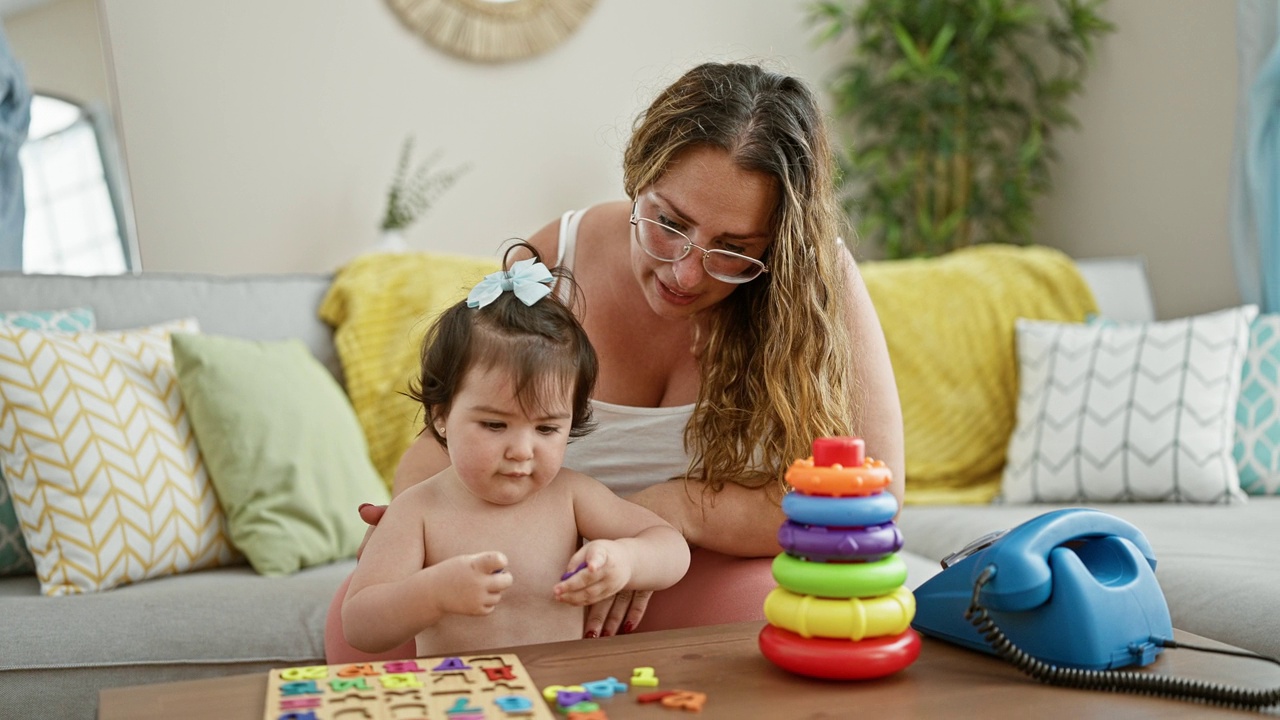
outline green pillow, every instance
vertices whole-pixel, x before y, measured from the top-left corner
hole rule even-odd
[[[171,337],[179,385],[205,465],[224,511],[231,539],[260,575],[280,575],[354,555],[367,528],[356,513],[359,503],[387,503],[388,493],[368,455],[366,441],[348,399],[336,381],[300,341],[258,342],[225,337],[176,333]]]

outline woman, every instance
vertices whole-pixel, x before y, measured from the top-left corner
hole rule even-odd
[[[835,197],[831,148],[815,99],[803,82],[750,65],[711,63],[697,66],[664,90],[637,120],[624,155],[624,189],[629,199],[568,213],[528,239],[543,256],[572,269],[583,300],[577,311],[600,359],[600,373],[593,400],[599,429],[569,446],[564,464],[597,479],[673,524],[696,550],[686,580],[650,599],[648,593],[623,593],[587,612],[585,638],[637,629],[643,616],[645,630],[762,618],[763,596],[773,587],[768,559],[777,554],[785,466],[808,454],[814,437],[856,434],[866,439],[868,454],[886,462],[895,476],[894,494],[902,498],[903,448],[901,411],[882,330],[853,260],[839,239],[841,214]],[[448,456],[425,434],[405,454],[396,473],[395,494],[447,467]],[[331,609],[327,641],[330,662],[349,658]]]

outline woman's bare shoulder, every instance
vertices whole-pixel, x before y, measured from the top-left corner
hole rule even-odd
[[[630,204],[626,201],[613,201],[597,204],[586,208],[579,223],[578,230],[579,241],[586,237],[587,242],[603,233],[614,232],[619,225],[620,219],[629,216]],[[527,242],[537,250],[544,262],[550,264],[554,262],[559,252],[561,217],[556,217],[528,238]]]

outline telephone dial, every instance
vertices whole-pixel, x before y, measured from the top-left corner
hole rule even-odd
[[[1115,669],[1152,664],[1166,647],[1225,652],[1175,642],[1168,607],[1155,575],[1156,560],[1149,542],[1136,527],[1117,517],[1093,509],[1071,508],[1047,512],[1013,529],[984,535],[942,561],[944,570],[915,590],[917,609],[912,626],[923,634],[1001,657],[1033,677],[1047,683],[1074,687],[1165,694],[1236,706],[1263,707],[1280,703],[1280,689],[1264,690],[1237,688],[1155,674],[1115,673]],[[1247,652],[1227,652],[1276,662],[1280,661]]]

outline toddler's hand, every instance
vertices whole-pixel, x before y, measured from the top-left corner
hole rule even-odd
[[[566,571],[573,571],[585,562],[586,567],[554,586],[553,591],[560,602],[581,606],[592,604],[616,594],[625,587],[632,577],[632,559],[630,553],[623,545],[611,540],[596,540],[587,543],[570,558]]]
[[[437,595],[440,612],[447,613],[480,616],[490,614],[501,599],[501,594],[515,582],[510,573],[504,572],[508,562],[506,556],[500,552],[495,551],[453,557],[430,568],[436,576],[434,582],[439,588]]]

